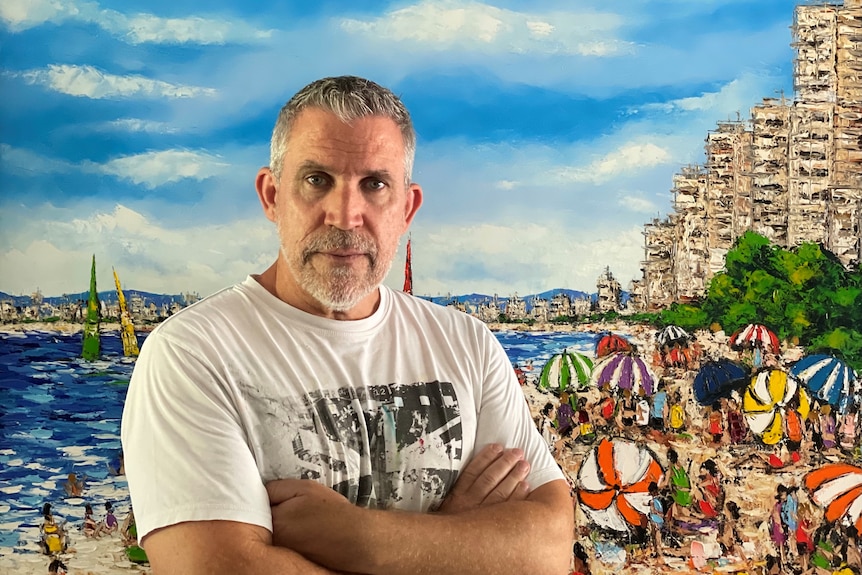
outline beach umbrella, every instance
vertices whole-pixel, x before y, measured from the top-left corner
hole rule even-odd
[[[653,453],[647,449],[627,440],[603,438],[586,456],[578,472],[576,486],[581,507],[594,523],[603,528],[624,533],[633,527],[645,527],[651,497],[648,491],[650,482],[659,483],[663,472]]]
[[[743,367],[727,359],[719,359],[706,362],[697,373],[693,382],[693,389],[696,400],[702,405],[710,405],[719,399],[730,397],[733,391],[744,389],[748,383],[748,371]]]
[[[628,352],[633,351],[633,346],[628,340],[618,334],[608,333],[599,338],[596,345],[596,357],[599,358],[604,357],[610,354],[620,352]]]
[[[676,344],[685,345],[691,340],[691,335],[686,331],[680,327],[675,325],[668,325],[656,335],[656,342],[659,348]]]
[[[643,359],[632,354],[619,352],[605,357],[594,365],[590,381],[594,385],[600,388],[607,384],[611,389],[627,389],[636,394],[641,388],[648,395],[652,395],[655,390],[658,379]]]
[[[807,416],[811,405],[806,393],[798,384],[796,378],[779,369],[767,369],[759,372],[751,378],[743,396],[742,409],[749,427],[766,445],[774,445],[780,442],[784,435],[783,424],[785,411],[794,399],[798,400],[798,404],[795,408],[804,420]]]
[[[841,521],[856,528],[857,534],[862,535],[862,467],[845,463],[829,463],[807,474],[804,479],[804,484],[814,502],[825,509],[825,520],[832,522]]]
[[[554,355],[543,367],[538,382],[538,388],[549,390],[557,394],[568,389],[586,386],[589,382],[590,375],[594,364],[590,358],[582,354],[566,350],[562,353]]]
[[[805,357],[795,363],[789,372],[802,382],[811,394],[819,400],[840,408],[844,412],[851,402],[858,401],[856,396],[859,392],[859,381],[853,369],[841,360],[833,356],[825,354],[814,354]]]
[[[780,350],[780,344],[776,334],[765,326],[760,324],[749,324],[749,325],[734,332],[731,336],[729,342],[731,348],[735,350],[756,349],[778,353]]]

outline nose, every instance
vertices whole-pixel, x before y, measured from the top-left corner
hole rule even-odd
[[[366,201],[357,183],[343,182],[333,188],[326,196],[324,203],[325,217],[324,224],[347,231],[360,227],[363,223],[363,215]]]

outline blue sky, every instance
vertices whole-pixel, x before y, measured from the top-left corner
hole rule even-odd
[[[791,0],[592,0],[386,1],[214,0],[204,4],[182,0],[2,0],[0,10],[0,291],[18,295],[41,289],[47,296],[86,290],[91,256],[96,253],[101,289],[111,286],[110,267],[115,267],[127,288],[168,293],[192,291],[205,295],[268,267],[278,251],[275,230],[260,211],[253,184],[258,168],[268,163],[268,140],[277,111],[296,90],[318,77],[345,74],[367,76],[399,93],[413,114],[419,142],[413,179],[423,186],[426,200],[412,227],[415,289],[420,294],[533,293],[559,287],[594,291],[596,279],[607,265],[624,287],[641,275],[644,223],[670,212],[672,175],[687,164],[704,162],[703,140],[718,121],[749,117],[749,110],[765,97],[792,96]],[[404,245],[386,283],[401,288]]]

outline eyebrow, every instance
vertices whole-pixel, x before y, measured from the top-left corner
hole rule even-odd
[[[333,170],[329,167],[312,160],[306,160],[299,165],[298,172],[321,171],[319,172],[331,173]],[[367,178],[370,177],[386,181],[393,181],[393,175],[389,170],[381,169],[379,170],[371,170],[365,173],[363,177]]]

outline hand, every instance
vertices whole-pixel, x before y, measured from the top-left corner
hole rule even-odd
[[[516,501],[525,500],[530,491],[529,485],[524,481],[530,470],[530,465],[525,459],[522,449],[504,449],[501,445],[491,444],[482,449],[468,464],[441,505],[438,511],[442,513],[454,514],[505,501]]]

